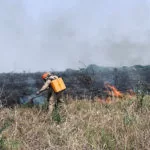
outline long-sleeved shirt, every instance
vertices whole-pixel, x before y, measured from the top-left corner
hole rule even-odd
[[[40,93],[50,88],[50,84],[53,79],[57,79],[58,77],[59,76],[51,75],[46,81],[45,83],[39,91]]]

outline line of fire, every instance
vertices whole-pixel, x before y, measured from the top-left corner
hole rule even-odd
[[[150,80],[149,76],[150,70],[150,66],[141,66],[123,67],[119,68],[107,67],[102,67],[94,65],[90,65],[83,68],[79,68],[78,70],[68,69],[62,72],[53,72],[64,79],[66,89],[63,93],[64,99],[69,100],[77,100],[75,99],[81,100],[83,99],[95,101],[95,100],[101,103],[106,103],[110,104],[123,99],[126,97],[130,98],[134,98],[139,93],[150,94]],[[0,73],[0,96],[1,102],[3,106],[10,106],[19,102],[23,102],[33,97],[38,88],[40,88],[43,83],[44,82],[40,79],[42,72],[31,73],[29,72],[17,73],[11,72],[13,73]],[[35,99],[34,100],[39,102],[43,100],[47,94],[43,94]]]

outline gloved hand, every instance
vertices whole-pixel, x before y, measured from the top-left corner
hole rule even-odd
[[[37,90],[36,95],[39,95],[40,93],[40,91],[38,91]]]

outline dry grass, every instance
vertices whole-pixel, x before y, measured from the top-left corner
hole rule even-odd
[[[100,104],[99,102],[79,101],[72,101],[67,104],[63,104],[63,106],[59,109],[60,117],[58,115],[53,118],[47,114],[46,110],[38,108],[18,107],[11,109],[4,108],[0,110],[0,149],[7,150],[106,150],[104,149],[113,150],[150,150],[150,107],[149,96],[144,101],[142,108],[136,110],[137,100],[123,100],[109,105],[105,104]]]

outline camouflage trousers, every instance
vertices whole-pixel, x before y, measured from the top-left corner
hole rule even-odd
[[[48,105],[49,113],[51,114],[56,106],[57,106],[59,102],[63,102],[62,97],[62,93],[60,92],[61,93],[56,93],[52,90],[50,89],[48,92],[48,98],[47,96]]]

